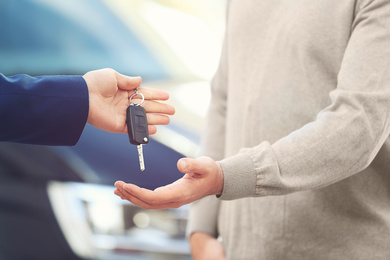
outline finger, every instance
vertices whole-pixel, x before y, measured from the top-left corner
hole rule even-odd
[[[125,191],[121,194],[123,194],[123,198],[121,198],[127,200],[132,204],[145,209],[162,209],[173,208],[177,208],[185,204],[181,203],[174,203],[160,204],[152,205],[148,203],[147,203],[140,199]]]
[[[168,116],[157,114],[152,114],[148,113],[147,116],[147,121],[149,125],[168,125],[170,121],[170,118]]]
[[[114,192],[114,194],[118,196],[123,200],[128,200],[125,194],[118,189],[117,188]]]
[[[125,195],[118,189],[115,189],[114,192],[114,194],[118,196],[122,199],[126,199]]]
[[[123,199],[127,199],[128,201],[128,194],[123,188],[123,187],[126,183],[122,181],[118,181],[113,185],[117,188],[114,190],[114,194],[122,198]]]
[[[138,76],[136,77],[132,77],[124,75],[121,74],[115,71],[115,76],[117,81],[117,85],[120,89],[127,90],[132,90],[140,86],[142,82],[142,78]]]
[[[147,100],[162,100],[162,101],[170,99],[169,98],[169,94],[166,92],[165,91],[153,88],[144,87],[140,87],[139,90],[139,92],[143,94],[146,101]]]
[[[157,130],[156,126],[152,125],[148,125],[148,129],[149,135],[152,135],[156,133],[157,131]]]
[[[160,206],[156,205],[157,206],[153,206],[136,197],[129,193],[125,191],[123,191],[124,197],[124,199],[128,200],[132,204],[145,209],[160,209]]]
[[[125,185],[125,182],[124,182],[120,180],[119,180],[115,182],[114,185],[117,189],[122,190],[124,185]]]
[[[153,205],[142,200],[143,199],[138,198],[132,194],[128,193],[128,192],[124,190],[119,194],[122,194],[123,198],[121,199],[125,199],[127,200],[131,203],[137,206],[141,207],[145,209],[158,209],[177,208],[182,206],[186,203],[178,202],[160,203]]]
[[[119,189],[115,189],[114,192],[115,195],[119,196],[123,195],[122,194]]]
[[[152,206],[157,206],[161,204],[166,204],[178,201],[182,196],[183,195],[178,192],[176,192],[172,189],[167,189],[163,187],[158,188],[154,191],[138,187],[138,186],[131,184],[127,184],[123,185],[123,191],[125,191],[129,193],[132,197],[136,197],[137,200],[142,200],[143,202]],[[173,184],[168,185],[172,187]]]
[[[127,186],[133,186],[138,187],[132,184],[127,184],[120,181],[120,182],[115,183],[115,185],[117,188],[118,192],[115,192],[115,194],[127,200],[135,205],[139,206],[143,208],[152,208],[152,206],[144,201],[135,196],[127,190],[124,188]]]
[[[175,108],[171,105],[164,103],[163,103],[156,101],[145,101],[142,105],[147,113],[157,113],[161,114],[174,115],[175,113]]]
[[[114,184],[117,189],[131,202],[139,206],[144,207],[151,207],[155,208],[161,205],[167,206],[168,205],[176,206],[177,207],[183,205],[188,202],[182,197],[186,197],[183,192],[180,191],[181,183],[180,179],[167,186],[160,187],[154,190],[154,191],[139,187],[137,185],[126,183],[122,181],[118,181]]]
[[[179,170],[183,173],[196,173],[200,174],[208,172],[211,169],[212,165],[210,164],[214,162],[209,158],[207,157],[200,157],[196,159],[190,158],[183,158],[178,161],[177,166]]]

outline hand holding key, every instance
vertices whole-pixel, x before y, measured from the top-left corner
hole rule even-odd
[[[201,157],[196,159],[185,158],[178,161],[178,169],[185,174],[182,178],[168,185],[158,188],[153,191],[139,187],[133,184],[124,183],[123,181],[118,181],[114,184],[117,189],[113,192],[118,196],[140,207],[147,209],[177,208],[181,206],[192,202],[208,195],[216,195],[221,194],[223,189],[224,177],[222,169],[220,165],[209,157]]]
[[[89,113],[87,122],[92,125],[100,129],[114,133],[127,133],[126,116],[126,110],[129,105],[129,97],[134,93],[134,89],[140,86],[142,79],[139,77],[131,77],[123,75],[111,69],[102,69],[86,73],[83,77],[87,83],[89,94]],[[144,96],[145,100],[143,104],[147,115],[148,127],[149,134],[153,134],[157,131],[155,125],[164,125],[168,124],[170,120],[168,116],[175,114],[175,109],[170,105],[158,102],[168,100],[169,96],[165,91],[143,87],[139,90]]]

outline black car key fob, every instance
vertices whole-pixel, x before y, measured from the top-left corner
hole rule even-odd
[[[138,104],[136,104],[132,103],[127,109],[127,117],[126,121],[128,129],[128,134],[130,143],[134,145],[140,145],[147,144],[149,141],[148,125],[147,120],[146,113],[144,108]]]

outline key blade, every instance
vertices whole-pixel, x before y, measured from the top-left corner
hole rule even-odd
[[[143,154],[143,150],[142,143],[141,145],[137,145],[138,155],[139,156],[140,170],[143,171],[145,170],[144,159]]]

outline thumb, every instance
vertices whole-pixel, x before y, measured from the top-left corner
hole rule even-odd
[[[188,158],[183,158],[178,161],[177,166],[179,170],[183,173],[194,173],[203,174],[207,172],[212,168],[212,164],[215,162],[210,158],[206,157],[201,157],[196,159]]]
[[[115,74],[117,82],[118,87],[123,90],[132,90],[140,86],[142,82],[142,78],[138,76],[136,77],[132,77],[120,74],[121,73],[116,72]]]

